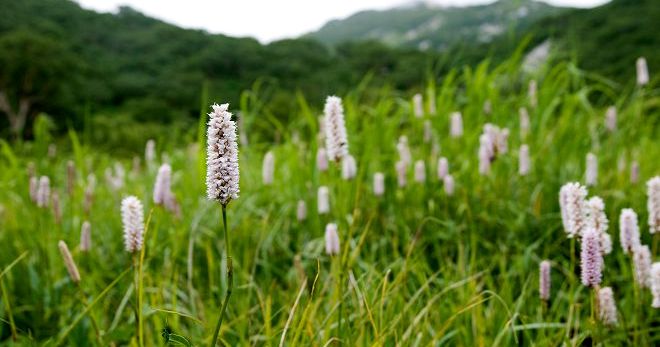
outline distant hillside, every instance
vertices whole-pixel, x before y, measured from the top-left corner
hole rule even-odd
[[[37,112],[48,112],[61,124],[80,124],[83,112],[122,114],[141,121],[167,122],[198,116],[202,86],[207,84],[211,100],[238,102],[241,92],[252,87],[256,81],[263,81],[261,100],[273,101],[275,115],[284,121],[291,107],[296,106],[295,92],[300,91],[308,98],[320,102],[327,94],[341,93],[354,87],[368,72],[373,72],[372,83],[381,84],[387,83],[403,90],[419,85],[424,79],[425,65],[438,59],[426,53],[410,49],[392,49],[378,43],[344,44],[333,49],[309,39],[284,40],[263,45],[251,38],[236,38],[212,34],[199,30],[187,30],[149,17],[128,7],[122,7],[116,14],[91,12],[68,0],[0,0],[0,93],[8,96],[10,105],[17,110],[23,101],[32,119]],[[0,137],[9,126],[0,108]],[[41,75],[36,86],[31,76]]]
[[[359,12],[345,19],[330,21],[319,30],[307,35],[327,44],[335,44],[347,41],[377,40],[392,46],[401,46],[435,50],[445,50],[460,42],[486,43],[504,33],[523,30],[541,18],[562,12],[564,9],[551,6],[545,3],[528,0],[501,0],[491,4],[466,7],[444,7],[421,2],[412,3],[408,5],[387,10]]]

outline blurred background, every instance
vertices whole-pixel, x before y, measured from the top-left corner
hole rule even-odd
[[[550,1],[512,0],[486,1],[469,0],[439,1],[371,0],[337,1],[235,1],[77,0],[0,0],[0,136],[11,140],[34,138],[34,120],[41,114],[50,132],[64,134],[69,128],[82,132],[86,142],[105,149],[140,149],[148,138],[195,139],[199,116],[210,102],[228,102],[243,109],[250,100],[245,91],[260,95],[258,109],[286,125],[302,97],[319,106],[326,95],[345,93],[367,82],[375,93],[384,88],[407,97],[422,90],[427,82],[440,84],[449,71],[471,67],[488,58],[494,65],[517,54],[522,55],[523,69],[532,75],[543,65],[558,59],[571,61],[574,65],[611,85],[634,85],[635,58],[645,56],[652,76],[660,65],[660,5],[657,0],[602,0]],[[269,127],[252,127],[252,131],[270,131]]]

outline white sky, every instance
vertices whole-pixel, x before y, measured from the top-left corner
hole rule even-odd
[[[148,15],[182,27],[204,29],[212,33],[220,33],[232,36],[252,36],[263,42],[267,42],[278,39],[297,36],[317,29],[329,20],[346,17],[360,10],[373,9],[384,9],[411,2],[410,0],[210,0],[75,0],[86,8],[104,12],[114,12],[121,5],[128,5]],[[609,0],[545,0],[556,5],[579,7],[589,7],[603,4]],[[491,0],[431,0],[427,2],[445,5],[468,5],[495,2]]]

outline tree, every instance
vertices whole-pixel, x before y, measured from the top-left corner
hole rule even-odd
[[[12,135],[16,138],[22,137],[24,128],[29,119],[40,111],[43,106],[52,103],[52,99],[56,98],[65,85],[75,80],[75,74],[77,70],[75,56],[62,44],[43,36],[26,31],[14,31],[0,37],[0,112],[5,113],[8,119]]]

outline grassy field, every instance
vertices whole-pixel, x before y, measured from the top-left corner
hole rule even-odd
[[[387,89],[371,89],[367,79],[343,98],[350,154],[357,160],[357,176],[343,181],[340,166],[331,162],[326,173],[316,169],[319,126],[324,100],[300,100],[291,124],[282,124],[263,109],[257,92],[244,92],[241,104],[229,108],[244,119],[239,121],[241,197],[229,204],[227,214],[233,264],[233,290],[219,338],[227,346],[457,346],[660,345],[660,313],[651,306],[652,292],[635,284],[631,256],[624,254],[619,243],[619,215],[623,208],[633,208],[638,215],[642,243],[649,245],[656,260],[659,237],[649,234],[646,182],[660,173],[660,99],[653,83],[644,87],[616,85],[583,72],[570,63],[557,63],[532,76],[524,75],[516,58],[500,65],[453,71],[440,84],[426,83],[422,92],[426,111],[432,94],[438,112],[415,117],[412,97]],[[67,346],[165,346],[162,331],[166,328],[197,346],[209,345],[227,286],[226,259],[220,204],[206,199],[206,115],[215,101],[201,96],[200,128],[186,145],[165,136],[156,140],[156,159],[147,162],[142,151],[99,151],[85,141],[84,133],[71,132],[64,138],[51,138],[44,120],[38,121],[35,141],[2,144],[0,159],[0,344],[4,346],[60,345]],[[585,182],[585,157],[590,152],[597,156],[598,176],[588,195],[603,198],[614,250],[605,257],[602,286],[612,287],[618,310],[618,326],[607,326],[594,319],[593,290],[580,284],[580,245],[565,236],[559,211],[558,191],[565,182]],[[147,229],[142,253],[130,254],[124,250],[120,209],[122,198],[134,194],[143,202]],[[478,173],[479,138],[487,122],[510,130],[507,153],[499,154],[487,176]],[[163,161],[172,164],[172,189],[180,208],[179,216],[152,202],[157,169]],[[28,166],[32,163],[37,177],[49,176],[52,190],[59,195],[61,221],[52,207],[40,208],[30,198]],[[425,162],[426,182],[415,182],[412,163],[407,167],[407,185],[399,188],[395,166],[399,158],[397,142],[405,134],[413,159]],[[546,258],[551,262],[551,295],[547,303],[539,299],[539,263]],[[324,229],[327,223],[337,223],[341,247],[339,256],[325,255]],[[58,249],[58,240],[66,241],[81,274],[80,284],[72,282]],[[446,157],[455,183],[454,195],[447,195],[435,168],[440,157]],[[274,154],[274,182],[268,186],[262,183],[262,159],[269,150]],[[518,175],[518,148],[528,144],[532,168],[527,176]],[[330,214],[317,214],[317,189],[327,185],[330,195]],[[456,139],[449,136],[451,112],[461,111],[465,133]],[[82,222],[90,221],[92,246],[86,253],[79,248]],[[605,125],[605,109],[612,104],[618,109],[617,130],[609,131]],[[385,193],[381,198],[373,194],[374,173],[385,173]],[[528,134],[521,134],[518,111],[525,106],[531,122]],[[90,210],[84,209],[90,174],[97,178]],[[530,100],[527,85],[532,78],[538,82],[536,107]],[[305,201],[308,214],[303,222],[295,218],[299,199]],[[68,161],[75,165],[74,183],[68,190]],[[631,164],[639,164],[639,179],[631,180]],[[426,119],[431,122],[431,140],[424,137]],[[486,100],[492,105],[490,115],[482,110]]]

